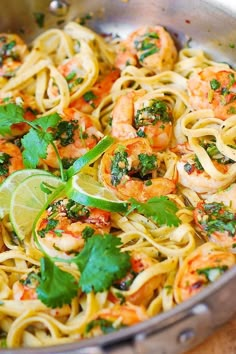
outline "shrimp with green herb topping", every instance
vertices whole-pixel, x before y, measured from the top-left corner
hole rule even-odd
[[[180,154],[180,158],[176,165],[178,173],[178,182],[185,187],[189,188],[202,195],[207,194],[216,193],[220,189],[228,187],[235,179],[235,173],[229,174],[230,168],[235,162],[226,156],[225,156],[218,150],[214,141],[203,140],[200,144],[204,149],[211,160],[210,162],[211,166],[210,170],[212,174],[207,173],[201,163],[200,160],[188,144],[186,145],[180,145],[173,150],[179,150]],[[219,172],[224,178],[217,178],[216,172]]]
[[[199,202],[197,206],[194,211],[194,220],[199,232],[208,240],[227,248],[232,248],[232,251],[236,246],[236,210],[234,210],[230,207],[225,206],[223,203],[215,202]]]
[[[80,112],[74,108],[68,108],[64,110],[61,122],[57,125],[57,130],[54,135],[54,141],[63,164],[64,168],[69,168],[73,163],[76,159],[82,156],[88,151],[94,147],[101,139],[103,135],[97,127],[90,116],[84,113]],[[47,158],[43,160],[47,165],[53,168],[58,168],[58,162],[55,151],[52,145],[49,145],[47,151]]]
[[[233,115],[236,114],[236,71],[229,69],[223,69],[220,67],[207,67],[201,71],[191,76],[188,82],[188,88],[190,99],[190,104],[194,110],[203,109],[213,109],[215,117],[219,118],[224,120]]]
[[[118,47],[116,61],[116,67],[123,69],[128,65],[141,66],[155,72],[160,72],[166,70],[171,70],[177,58],[177,51],[174,43],[169,33],[161,26],[143,26],[129,35],[127,39],[121,41]]]
[[[209,284],[215,281],[229,269],[235,265],[235,257],[232,253],[217,245],[213,243],[209,242],[202,245],[189,255],[185,259],[178,271],[175,279],[174,288],[175,301],[179,303],[189,298],[198,293],[205,287]]]
[[[37,222],[36,229],[38,242],[50,256],[58,256],[66,258],[75,253],[80,251],[84,246],[86,239],[87,239],[95,234],[100,234],[109,233],[111,225],[110,216],[110,212],[105,211],[97,208],[86,207],[67,198],[59,198],[52,202],[42,214]]]
[[[168,146],[172,137],[172,113],[167,103],[163,100],[155,98],[149,98],[145,94],[144,89],[139,91],[131,91],[124,95],[120,96],[115,104],[112,114],[112,130],[111,135],[121,140],[138,137],[147,138],[152,148],[158,151],[165,150]]]
[[[123,200],[127,200],[132,197],[142,202],[156,196],[166,195],[175,191],[175,183],[173,180],[166,178],[157,176],[158,164],[157,155],[153,151],[147,139],[138,137],[118,142],[110,147],[103,155],[100,166],[100,177],[105,186],[114,192],[117,196]]]

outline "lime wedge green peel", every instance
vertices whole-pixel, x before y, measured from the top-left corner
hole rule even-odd
[[[109,211],[116,212],[123,212],[127,211],[127,203],[118,199],[113,193],[103,186],[92,177],[87,174],[81,173],[74,176],[66,183],[65,189],[65,193],[67,197],[77,202],[86,206],[94,207]]]
[[[19,239],[23,240],[27,236],[32,232],[34,221],[39,213],[47,202],[53,193],[49,195],[43,191],[42,184],[45,183],[57,192],[59,188],[63,184],[60,178],[58,178],[51,174],[36,174],[38,175],[33,175],[25,179],[17,186],[12,195],[10,205],[10,220],[12,224],[13,228],[17,235]]]
[[[25,170],[20,170],[16,171],[9,176],[7,178],[0,186],[0,219],[9,214],[10,210],[10,201],[13,193],[16,187],[26,178],[30,176],[39,174],[52,175],[48,172],[43,170],[35,169],[23,169]]]
[[[75,161],[73,165],[66,171],[66,174],[68,179],[79,172],[82,168],[92,163],[98,159],[114,142],[114,138],[110,136],[105,136],[94,148],[90,150],[81,157]]]

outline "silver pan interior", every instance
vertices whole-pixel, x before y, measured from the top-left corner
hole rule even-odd
[[[133,29],[145,24],[158,24],[166,26],[180,46],[191,40],[191,47],[200,47],[216,60],[229,62],[234,67],[236,56],[236,4],[234,0],[131,0],[28,0],[0,0],[0,7],[1,18],[0,25],[0,31],[9,31],[19,33],[29,42],[41,31],[51,27],[60,27],[59,23],[75,19],[89,13],[93,13],[93,19],[88,22],[89,26],[99,32],[110,33],[116,33],[123,37]],[[169,311],[138,325],[104,336],[80,342],[56,347],[32,349],[1,350],[1,354],[36,354],[65,353],[72,354],[135,353],[176,354],[181,353],[203,341],[212,331],[231,317],[236,307],[236,299],[234,295],[236,291],[236,267],[228,272],[219,280],[195,297]],[[33,14],[37,12],[45,13],[45,24],[43,29],[38,28]]]

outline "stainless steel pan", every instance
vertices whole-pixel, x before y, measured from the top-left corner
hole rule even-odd
[[[236,55],[236,4],[234,0],[134,0],[125,1],[117,0],[0,0],[0,31],[20,32],[29,41],[41,31],[47,28],[57,26],[64,21],[72,20],[78,17],[82,17],[89,12],[93,12],[93,19],[88,22],[89,26],[99,32],[112,33],[117,33],[122,36],[141,25],[147,24],[160,24],[167,27],[172,33],[177,43],[182,46],[187,40],[191,39],[191,46],[200,47],[217,60],[226,61],[234,66]],[[183,303],[168,312],[159,315],[141,324],[104,336],[75,343],[45,348],[32,349],[0,350],[1,354],[49,354],[53,353],[82,354],[116,354],[120,353],[127,354],[176,354],[181,353],[198,344],[208,336],[219,326],[228,320],[236,311],[236,267],[229,271],[216,282],[208,287],[198,295]],[[41,13],[45,14],[44,29],[39,28],[35,20],[34,13]]]

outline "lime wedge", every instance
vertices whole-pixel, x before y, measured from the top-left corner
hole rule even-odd
[[[65,193],[67,197],[79,203],[84,205],[98,208],[109,211],[118,212],[123,212],[127,211],[127,203],[118,199],[113,193],[104,187],[92,177],[89,174],[80,173],[72,177],[67,183],[65,189]]]
[[[23,239],[31,233],[34,221],[38,214],[56,189],[63,184],[62,180],[50,174],[38,174],[29,177],[23,180],[16,188],[13,193],[10,204],[10,220],[15,231],[19,239]],[[53,192],[50,194],[46,194],[51,190]]]
[[[84,167],[92,163],[98,159],[114,142],[114,138],[110,136],[106,136],[101,140],[100,140],[98,144],[92,149],[76,160],[73,164],[66,172],[67,177],[69,178],[76,174]]]
[[[49,172],[43,170],[35,169],[25,169],[23,170],[19,170],[11,174],[0,186],[0,219],[9,214],[10,208],[10,202],[13,192],[18,185],[26,178],[32,175],[40,174],[51,175]]]

